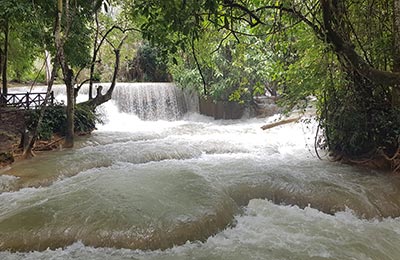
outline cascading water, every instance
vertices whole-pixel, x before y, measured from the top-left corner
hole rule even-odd
[[[176,120],[181,118],[188,110],[190,111],[194,110],[192,106],[187,107],[187,103],[185,102],[185,98],[191,98],[188,91],[184,92],[171,83],[118,83],[113,93],[113,99],[120,112],[134,114],[143,120],[157,120],[161,119],[166,120]],[[65,86],[61,85],[54,85],[53,89],[56,100],[66,102],[65,91]],[[87,99],[89,90],[87,84],[80,89],[77,99],[79,101],[84,101]],[[103,84],[95,84],[93,93],[100,86],[104,87],[103,92],[107,91],[109,83]],[[13,92],[29,92],[31,88],[15,88]],[[34,90],[34,91],[46,92],[46,87],[42,86],[38,86]]]
[[[142,83],[138,84],[119,84],[114,93],[113,94],[115,102],[120,112],[128,113],[137,115],[141,120],[155,120],[159,119],[172,120],[180,119],[187,110],[182,91],[176,88],[174,84],[164,83]]]
[[[142,120],[132,106],[141,102],[132,100],[140,91],[126,84],[102,110],[108,117],[106,125],[100,125],[92,135],[78,141],[77,148],[40,155],[32,160],[18,163],[0,175],[0,250],[0,259],[244,259],[400,259],[400,225],[400,181],[398,177],[359,169],[326,161],[320,161],[310,152],[315,134],[314,124],[297,123],[263,131],[259,128],[269,119],[258,119],[219,121],[193,113],[182,115],[184,104],[178,105],[180,112],[150,113],[152,121]],[[172,94],[166,104],[184,102],[171,100],[174,96],[180,98],[180,94]],[[173,117],[164,114],[178,115],[179,120],[172,121]]]

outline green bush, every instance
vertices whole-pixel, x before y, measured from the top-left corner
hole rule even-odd
[[[60,104],[55,104],[55,105],[47,107],[44,117],[40,126],[38,130],[38,138],[42,140],[50,140],[54,133],[63,134],[66,126],[66,116],[65,107]],[[28,130],[32,131],[36,128],[40,114],[40,110],[35,110],[33,111],[29,111],[28,118],[27,122]]]
[[[75,108],[75,131],[78,132],[83,133],[87,133],[92,131],[95,129],[96,123],[102,123],[101,119],[100,118],[90,107],[82,105],[77,105]]]
[[[54,134],[65,135],[66,127],[66,107],[62,104],[55,104],[55,105],[47,107],[42,123],[38,131],[38,135],[39,139],[44,140],[49,140]],[[96,123],[101,123],[99,116],[89,108],[85,106],[77,105],[75,109],[75,131],[81,133],[87,133],[93,131],[95,128]],[[28,130],[32,131],[36,128],[37,124],[39,118],[40,110],[39,110],[29,112],[27,122]]]
[[[383,87],[369,86],[358,87],[357,83],[352,83],[348,88],[331,89],[328,96],[331,98],[326,98],[321,118],[323,127],[325,131],[327,145],[334,154],[342,155],[349,158],[361,158],[368,157],[375,154],[380,150],[390,155],[394,154],[399,145],[400,127],[400,110],[391,105],[391,96],[389,92],[382,91]]]

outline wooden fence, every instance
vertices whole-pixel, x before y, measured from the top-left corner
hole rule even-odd
[[[1,94],[0,95],[0,106],[7,107],[13,107],[21,109],[29,110],[30,109],[39,109],[44,103],[46,95],[46,92],[40,92],[32,93],[26,92],[28,93],[13,93],[5,95]],[[54,103],[54,92],[51,92],[46,105],[50,105]]]

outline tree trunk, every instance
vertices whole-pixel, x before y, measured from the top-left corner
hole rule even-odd
[[[9,34],[9,23],[7,17],[4,24],[4,47],[3,54],[2,73],[2,91],[3,95],[7,95],[8,91],[7,82],[7,70],[8,58],[8,54]]]
[[[57,59],[59,63],[63,73],[63,79],[66,86],[67,98],[67,122],[66,135],[65,140],[64,147],[68,148],[72,148],[74,144],[74,116],[75,98],[73,76],[73,71],[68,65],[65,55],[64,48],[64,40],[61,34],[61,27],[63,11],[63,0],[57,0],[57,14],[55,32],[55,42],[57,54]],[[66,0],[66,15],[68,20],[70,18],[68,12],[69,5],[69,1]]]
[[[113,76],[110,87],[104,95],[102,93],[102,86],[101,86],[97,89],[97,93],[95,98],[92,99],[82,103],[80,104],[88,106],[94,109],[98,106],[106,102],[112,98],[112,93],[115,88],[118,74],[120,62],[120,50],[126,38],[126,35],[120,42],[118,47],[114,47],[115,60]],[[110,28],[109,32],[112,30]]]
[[[3,51],[0,47],[0,78],[2,78],[2,74],[3,68],[2,70],[3,66],[3,60],[4,54],[3,56]],[[2,93],[2,89],[0,87],[0,93]]]
[[[394,0],[393,3],[393,71],[396,72],[400,72],[400,0]],[[398,108],[400,108],[400,81],[399,81],[392,90],[392,106]]]
[[[271,129],[272,128],[286,124],[287,124],[299,121],[302,118],[300,117],[294,117],[296,118],[292,118],[284,119],[280,121],[275,122],[264,125],[260,128],[263,130]]]
[[[46,84],[49,84],[50,81],[52,76],[51,62],[50,52],[46,50],[45,51],[45,60],[46,76]]]
[[[75,100],[75,94],[73,80],[73,74],[72,69],[71,69],[64,63],[63,67],[64,81],[66,85],[67,95],[67,111],[66,109],[67,117],[67,126],[65,140],[64,147],[68,148],[72,148],[74,145],[74,122]]]
[[[344,16],[345,14],[340,8],[344,1],[334,0],[320,0],[321,10],[322,8],[323,23],[326,41],[332,46],[333,50],[344,67],[350,68],[360,76],[375,85],[396,86],[400,83],[400,73],[398,72],[383,71],[374,68],[370,65],[356,52],[355,47],[349,39],[344,30],[343,25],[345,20]]]
[[[114,50],[115,56],[114,72],[110,88],[107,90],[106,94],[102,95],[102,86],[98,87],[96,96],[92,99],[82,103],[80,104],[88,106],[94,109],[98,106],[110,100],[112,97],[113,90],[115,89],[117,76],[118,75],[120,59],[120,49],[118,48]],[[122,44],[121,42],[120,47]]]
[[[98,13],[96,10],[95,15],[95,20],[96,26],[94,43],[93,52],[92,62],[90,68],[89,87],[89,92],[88,96],[89,100],[93,99],[93,93],[92,95],[93,87],[93,80],[95,67],[96,59],[97,61],[98,47],[99,29]]]

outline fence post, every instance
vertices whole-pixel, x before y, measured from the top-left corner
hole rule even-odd
[[[0,106],[6,106],[7,104],[7,100],[5,96],[1,93],[0,94]]]
[[[30,110],[29,109],[29,92],[27,92],[25,96],[26,98],[26,109]]]

